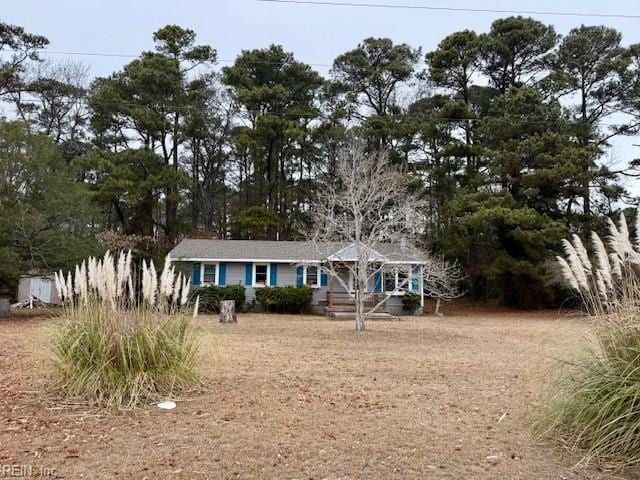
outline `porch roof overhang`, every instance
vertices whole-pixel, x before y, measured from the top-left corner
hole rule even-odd
[[[332,254],[327,257],[327,260],[331,262],[355,262],[360,260],[358,248],[355,244],[351,244]],[[364,245],[359,248],[367,255],[367,260],[370,262],[389,263],[389,259],[377,251]]]

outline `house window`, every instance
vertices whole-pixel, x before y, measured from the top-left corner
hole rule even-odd
[[[268,285],[268,273],[269,268],[268,264],[255,264],[254,275],[254,286],[259,287],[263,287]]]
[[[203,283],[208,284],[217,285],[217,264],[203,264]]]
[[[386,271],[384,274],[384,290],[387,292],[392,292],[395,290],[396,286],[396,273],[398,273],[394,270],[390,270],[392,271]]]
[[[306,275],[305,284],[313,288],[319,288],[319,274],[318,270],[319,270],[317,266],[306,266]]]
[[[405,291],[410,291],[412,287],[410,278],[409,277],[409,269],[405,267],[398,267],[384,273],[384,289],[387,293],[396,292],[395,295],[403,295]]]
[[[408,291],[411,287],[411,283],[409,278],[408,271],[402,268],[399,268],[397,278],[398,278],[397,283],[397,288],[402,291]]]

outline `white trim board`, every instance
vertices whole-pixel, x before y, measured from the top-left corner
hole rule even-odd
[[[188,258],[171,258],[170,262],[199,262],[218,263],[222,262],[239,263],[278,263],[301,264],[322,264],[323,262],[316,259],[312,260],[275,259],[250,259],[220,258],[190,257]],[[401,265],[405,264],[410,265],[426,264],[429,262],[423,261],[406,261],[388,261],[384,264],[395,265]]]

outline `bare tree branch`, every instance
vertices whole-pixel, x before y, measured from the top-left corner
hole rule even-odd
[[[336,280],[345,291],[354,299],[356,306],[356,330],[364,330],[364,317],[375,310],[406,285],[397,285],[395,291],[384,295],[382,300],[365,312],[365,301],[373,281],[391,268],[392,262],[379,252],[384,244],[400,244],[402,240],[414,238],[423,231],[425,218],[419,213],[425,203],[410,190],[408,179],[402,170],[390,164],[386,152],[367,153],[363,144],[355,141],[339,152],[334,177],[317,197],[308,210],[314,224],[308,236],[315,244],[320,257],[330,259],[321,266],[322,272]],[[348,285],[343,276],[346,271],[353,280],[353,285]],[[327,252],[327,245],[338,245],[334,252]],[[409,270],[405,284],[409,284],[412,272],[409,265]]]

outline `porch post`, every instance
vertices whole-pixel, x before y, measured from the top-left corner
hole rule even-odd
[[[423,314],[424,312],[424,264],[420,264],[420,280],[419,284],[420,288],[420,303],[422,311]]]
[[[333,307],[333,275],[329,275],[329,291],[328,293],[329,307]],[[331,272],[335,271],[331,264],[331,262],[328,263],[330,263],[329,267]]]

